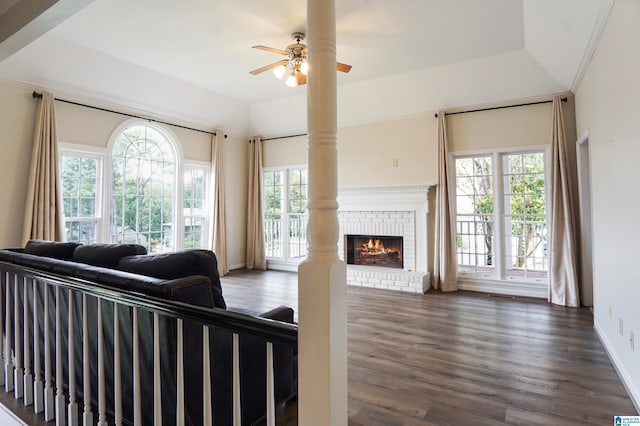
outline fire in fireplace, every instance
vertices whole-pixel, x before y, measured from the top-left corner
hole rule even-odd
[[[348,264],[370,266],[377,266],[403,269],[403,237],[399,236],[348,235],[345,235],[345,257]]]

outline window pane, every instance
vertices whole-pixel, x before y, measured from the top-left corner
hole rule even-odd
[[[113,183],[111,226],[111,242],[137,243],[145,246],[150,253],[168,251],[173,249],[174,220],[173,207],[175,188],[175,163],[174,152],[171,142],[155,128],[145,125],[138,125],[126,129],[116,139],[112,153],[112,169]]]
[[[455,159],[456,177],[456,207],[457,255],[458,269],[460,273],[487,276],[495,276],[493,233],[493,217],[492,160],[490,156],[467,157]]]
[[[544,163],[544,156],[542,152],[504,155],[503,163],[505,167],[505,181],[509,181],[509,187],[505,186],[504,206],[505,210],[505,253],[506,277],[512,279],[523,279],[546,280],[548,267],[546,248],[546,235],[547,229]]]
[[[264,232],[267,258],[292,259],[299,259],[306,256],[307,245],[306,236],[307,212],[307,169],[303,168],[282,170],[273,170],[264,172],[264,197],[265,201]]]

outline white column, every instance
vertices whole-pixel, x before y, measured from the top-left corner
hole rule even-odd
[[[299,267],[299,425],[346,425],[348,420],[347,383],[346,283],[346,266],[339,260],[337,243],[339,232],[337,209],[337,111],[335,21],[335,0],[307,0],[307,11],[309,50],[309,67],[307,97],[307,108],[309,143],[308,153],[309,193],[309,220],[308,224],[309,256]]]

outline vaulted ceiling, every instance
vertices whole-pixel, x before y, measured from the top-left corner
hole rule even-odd
[[[59,12],[46,28],[30,37],[19,31],[0,44],[0,78],[39,86],[53,91],[58,96],[95,103],[122,105],[135,110],[148,111],[204,126],[219,127],[243,134],[283,134],[305,128],[305,87],[289,88],[268,72],[253,77],[249,71],[282,58],[278,54],[251,49],[256,43],[283,49],[291,40],[292,31],[306,31],[305,0],[182,0],[84,0],[87,5],[64,20]],[[339,73],[339,120],[344,125],[424,112],[438,108],[493,102],[571,90],[578,83],[613,0],[368,0],[336,0],[337,59],[354,67],[349,74]],[[26,0],[4,0],[0,5],[0,20],[6,17]],[[58,10],[72,1],[61,0],[47,12]]]

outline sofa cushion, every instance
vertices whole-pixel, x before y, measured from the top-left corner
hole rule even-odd
[[[59,242],[43,240],[29,240],[25,247],[24,253],[33,255],[42,256],[65,260],[71,260],[75,249],[82,244],[74,242]]]
[[[171,280],[186,277],[192,275],[203,275],[210,279],[212,294],[215,307],[222,308],[226,308],[226,304],[222,295],[222,291],[217,269],[217,262],[215,256],[211,250],[185,250],[181,251],[161,254],[142,256],[129,256],[121,259],[117,267],[121,270],[154,277]]]
[[[83,263],[108,268],[117,268],[119,260],[123,257],[134,255],[142,255],[147,254],[146,248],[140,245],[134,244],[88,244],[79,246],[74,250],[72,260]]]

